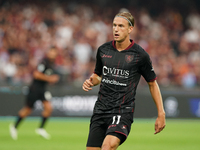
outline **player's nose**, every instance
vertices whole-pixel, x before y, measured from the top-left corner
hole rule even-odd
[[[116,26],[114,30],[116,32],[120,31],[118,30],[120,29]]]

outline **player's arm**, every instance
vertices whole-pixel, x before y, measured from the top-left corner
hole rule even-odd
[[[155,81],[149,82],[148,83],[151,94],[154,101],[156,105],[158,113],[158,116],[155,123],[155,133],[153,134],[156,134],[163,130],[165,126],[165,111],[164,111],[162,98],[160,90],[156,80]]]
[[[85,80],[85,82],[84,82],[82,87],[84,91],[88,91],[93,89],[90,87],[95,86],[99,84],[100,84],[102,78],[96,74],[94,72],[90,77],[89,79]]]
[[[43,73],[38,71],[39,70],[35,70],[33,74],[34,79],[35,79],[47,82],[51,83],[55,83],[58,82],[59,78],[59,76],[54,74],[55,75],[47,75]]]

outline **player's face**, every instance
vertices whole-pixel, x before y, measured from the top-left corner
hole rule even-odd
[[[52,50],[48,51],[47,55],[50,60],[55,60],[55,59],[57,56],[57,50],[55,49],[50,49]]]
[[[126,19],[119,17],[115,17],[113,21],[113,34],[114,40],[118,42],[122,42],[127,39],[129,40],[129,35],[132,30],[133,27],[129,25],[129,23]]]

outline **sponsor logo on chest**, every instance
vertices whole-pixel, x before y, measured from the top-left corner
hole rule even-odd
[[[116,68],[110,68],[106,66],[103,66],[103,75],[110,75],[118,77],[127,78],[128,78],[129,74],[129,70],[120,69]]]
[[[109,75],[121,78],[128,78],[129,74],[129,70],[126,70],[113,67],[114,68],[110,68],[106,66],[103,66],[103,75]]]

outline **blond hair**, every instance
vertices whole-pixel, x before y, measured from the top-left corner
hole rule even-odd
[[[121,17],[127,20],[128,21],[130,26],[134,26],[134,17],[130,14],[132,13],[126,12],[122,12],[118,13],[115,17]]]

